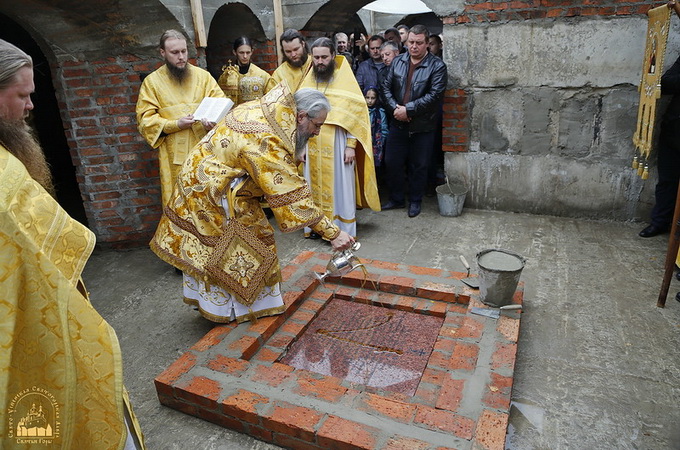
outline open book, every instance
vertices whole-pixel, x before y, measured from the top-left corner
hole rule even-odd
[[[222,119],[235,103],[230,98],[205,97],[201,102],[193,115],[195,120],[198,121],[205,119],[210,122],[217,122]]]

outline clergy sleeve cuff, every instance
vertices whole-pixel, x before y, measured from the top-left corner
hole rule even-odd
[[[330,241],[338,237],[340,233],[340,228],[327,218],[324,216],[317,224],[312,227],[314,231],[322,236],[326,240]]]
[[[163,128],[163,132],[167,135],[168,134],[179,132],[181,130],[178,125],[178,121],[176,120],[168,120],[165,124]]]
[[[346,147],[355,149],[357,144],[357,139],[355,138],[349,138],[349,136],[346,140]]]

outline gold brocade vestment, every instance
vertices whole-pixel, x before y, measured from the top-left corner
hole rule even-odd
[[[239,73],[239,65],[233,65],[226,66],[217,83],[223,91],[225,95],[233,101],[235,106],[237,106],[248,101],[260,99],[265,93],[271,76],[266,71],[251,63],[246,74]]]
[[[285,80],[293,93],[295,93],[300,87],[301,82],[311,69],[311,58],[308,54],[307,61],[302,66],[298,68],[291,65],[287,62],[284,62],[275,70],[270,79],[267,86],[267,91],[271,89],[282,81]]]
[[[32,179],[20,161],[0,145],[0,293],[0,449],[123,449],[127,435],[124,417],[127,399],[123,383],[121,354],[115,332],[90,304],[80,279],[82,270],[94,247],[95,239],[92,232],[69,216],[43,188]],[[131,432],[142,438],[133,415]]]
[[[339,235],[339,231],[314,204],[307,183],[298,173],[294,156],[297,116],[293,96],[283,82],[258,101],[249,102],[232,109],[218,125],[192,150],[179,175],[177,187],[170,202],[166,207],[151,245],[152,250],[162,259],[198,280],[218,286],[234,294],[239,303],[250,307],[261,288],[278,283],[281,278],[272,229],[260,205],[263,198],[269,205],[281,230],[288,233],[308,226],[330,241]],[[234,218],[274,253],[274,264],[263,274],[264,261],[248,248],[252,243],[242,241],[225,253],[224,247],[233,243],[233,227],[229,225],[224,206],[225,196],[232,192],[230,186],[233,180],[242,177],[246,178],[233,193]],[[235,291],[226,283],[227,278],[240,280],[244,288]]]
[[[180,130],[176,123],[178,119],[194,113],[199,104],[206,97],[218,97],[223,98],[224,94],[217,83],[207,71],[188,64],[189,75],[181,84],[170,75],[168,68],[164,65],[146,77],[140,89],[136,110],[138,130],[151,147],[158,149],[162,200],[163,206],[169,201],[177,174],[189,151],[206,133],[201,122],[195,122],[191,128]]]

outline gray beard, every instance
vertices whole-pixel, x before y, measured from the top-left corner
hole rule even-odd
[[[311,135],[306,135],[301,133],[298,128],[296,139],[295,156],[295,160],[299,162],[303,160],[305,155],[306,147],[308,141]]]
[[[189,72],[188,69],[189,65],[187,64],[184,68],[180,68],[174,65],[167,61],[166,60],[166,65],[172,78],[176,80],[180,85],[187,77]]]
[[[0,144],[24,164],[30,176],[44,188],[56,199],[56,194],[50,169],[43,152],[29,125],[23,120],[11,122],[0,120]]]

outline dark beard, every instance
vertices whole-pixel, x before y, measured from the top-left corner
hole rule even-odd
[[[184,68],[180,68],[172,64],[168,61],[166,61],[166,65],[172,78],[179,82],[181,84],[187,77],[189,72],[188,70],[189,64],[185,65]]]
[[[11,122],[0,120],[0,144],[5,147],[8,151],[23,163],[31,177],[41,185],[49,193],[56,198],[56,194],[51,175],[50,169],[43,152],[29,125],[23,120]]]
[[[327,67],[323,69],[320,69],[316,66],[313,67],[313,69],[317,82],[328,82],[332,79],[335,69],[335,61],[334,59],[329,62]]]
[[[296,62],[292,61],[289,59],[284,55],[284,60],[293,67],[300,68],[307,62],[308,56],[306,49],[303,55],[300,60]]]

